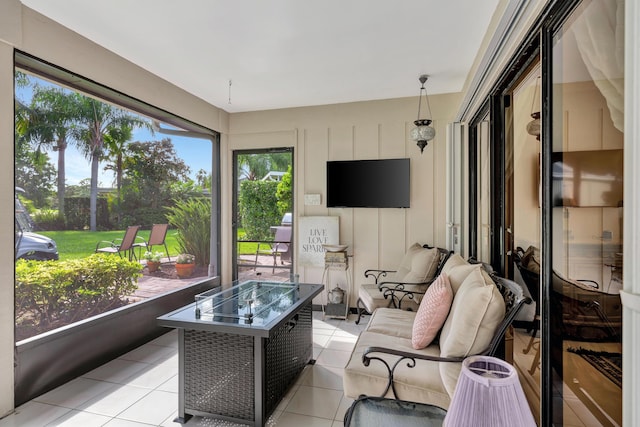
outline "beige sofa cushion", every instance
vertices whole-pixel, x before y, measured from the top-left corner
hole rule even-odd
[[[461,255],[460,255],[456,253],[452,253],[445,263],[443,267],[442,271],[448,274],[449,274],[450,270],[455,267],[461,265],[469,265],[467,261],[462,258]]]
[[[479,272],[482,268],[480,264],[470,264],[465,262],[465,264],[457,265],[450,269],[445,273],[448,275],[451,286],[454,296],[455,296],[463,283],[471,273],[475,271]]]
[[[366,327],[366,331],[405,338],[410,340],[412,336],[412,327],[416,314],[416,312],[395,309],[393,308],[379,308],[373,313]]]
[[[504,301],[497,287],[492,284],[487,284],[480,270],[471,271],[460,287],[454,298],[449,316],[442,329],[440,337],[441,357],[464,357],[482,352],[487,348],[498,324],[503,320],[505,313],[505,306]]]
[[[391,274],[386,277],[382,277],[379,281],[402,281],[405,276],[411,271],[413,256],[424,249],[419,243],[415,243],[409,247],[405,253],[398,267],[397,266],[396,272]]]
[[[358,295],[368,312],[371,313],[377,308],[384,307],[389,307],[391,303],[391,298],[385,299],[382,292],[379,290],[378,285],[374,284],[362,284],[359,291]]]
[[[386,368],[380,361],[372,360],[369,366],[364,366],[362,362],[362,355],[365,349],[371,346],[376,346],[396,349],[402,351],[438,356],[440,352],[438,345],[433,345],[421,350],[413,350],[410,339],[367,331],[361,333],[344,371],[343,382],[344,393],[348,398],[356,399],[361,394],[380,396],[388,383],[388,373]],[[435,405],[445,409],[450,405],[451,397],[442,383],[439,368],[440,362],[416,360],[416,366],[410,369],[406,363],[400,363],[396,369],[394,377],[396,389],[399,399],[425,403]],[[397,360],[396,356],[376,354],[392,365]],[[390,390],[385,397],[393,397]]]
[[[420,283],[432,279],[437,269],[439,260],[439,251],[435,248],[430,249],[422,248],[414,252],[411,261],[410,271],[403,277],[401,281],[409,283]]]

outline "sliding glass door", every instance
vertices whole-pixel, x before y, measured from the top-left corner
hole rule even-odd
[[[550,51],[551,57],[548,92],[551,96],[551,125],[549,190],[551,268],[548,272],[550,309],[550,360],[553,378],[558,382],[557,392],[563,399],[554,399],[554,421],[574,425],[601,425],[614,426],[622,424],[622,381],[621,356],[622,308],[619,293],[622,287],[623,163],[624,80],[623,71],[623,44],[624,2],[611,0],[582,2],[562,23],[552,30]]]

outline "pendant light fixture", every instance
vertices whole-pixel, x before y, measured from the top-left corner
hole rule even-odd
[[[416,142],[422,153],[428,142],[435,137],[435,129],[430,126],[432,122],[430,108],[426,90],[424,86],[425,83],[428,79],[429,75],[421,75],[419,78],[421,85],[419,96],[419,100],[417,120],[413,121],[416,127],[411,130],[411,137]],[[427,117],[423,119],[421,117],[421,109],[422,97],[423,91],[427,112]]]
[[[532,98],[531,115],[533,120],[528,123],[526,127],[527,133],[533,136],[535,136],[538,141],[540,141],[541,122],[540,118],[541,116],[540,109],[536,107],[535,101],[538,97],[538,92],[540,76],[537,76],[535,86]]]

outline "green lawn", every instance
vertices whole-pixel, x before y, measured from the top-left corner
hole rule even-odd
[[[39,231],[38,233],[51,238],[56,241],[61,260],[83,258],[95,252],[96,244],[100,241],[110,241],[124,237],[125,230],[120,231],[100,231],[96,232],[86,231]],[[176,230],[169,229],[165,239],[171,256],[176,255],[180,252],[176,239]],[[137,234],[147,240],[149,236],[150,230],[140,230]],[[153,251],[162,251],[164,254],[164,248],[160,246],[155,246]]]
[[[96,244],[100,241],[111,241],[124,236],[125,230],[120,231],[100,231],[96,232],[86,231],[39,231],[38,233],[51,238],[56,241],[61,260],[83,258],[95,252]],[[171,256],[177,255],[180,251],[176,239],[176,230],[169,229],[167,233],[166,240],[169,250]],[[239,242],[239,254],[255,254],[257,247],[257,243],[243,243]],[[150,230],[139,230],[138,235],[148,240]],[[153,251],[162,251],[164,254],[164,248],[160,246],[155,246]],[[238,233],[239,239],[245,235],[244,230],[240,229]]]

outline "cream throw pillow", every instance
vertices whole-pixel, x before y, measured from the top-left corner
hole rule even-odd
[[[453,299],[453,293],[446,273],[442,273],[436,279],[428,288],[421,302],[414,320],[412,332],[412,347],[415,349],[421,349],[427,347],[434,339],[446,320],[450,310]]]
[[[438,266],[439,258],[439,251],[435,248],[430,249],[422,248],[420,250],[415,252],[411,261],[411,267],[409,272],[402,278],[401,282],[412,283],[420,283],[432,279]]]
[[[472,272],[477,271],[479,272],[481,268],[481,264],[470,264],[466,263],[464,264],[455,266],[447,271],[454,295],[458,292],[463,283]]]
[[[480,353],[488,347],[497,327],[504,317],[505,313],[505,307],[504,300],[497,287],[493,284],[487,284],[480,270],[471,271],[460,287],[454,298],[451,309],[451,313],[445,322],[440,335],[440,348],[442,357],[464,357]]]
[[[457,266],[464,265],[469,265],[469,263],[461,257],[462,256],[456,253],[454,253],[450,255],[443,267],[442,271],[447,273],[448,274],[451,269]]]
[[[379,281],[402,281],[407,274],[411,271],[412,263],[413,258],[415,254],[423,250],[422,245],[415,243],[409,247],[405,253],[399,265],[396,269],[396,272],[390,274],[386,277],[381,277]]]

